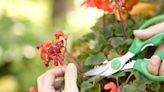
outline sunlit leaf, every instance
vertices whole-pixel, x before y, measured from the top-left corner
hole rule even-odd
[[[128,9],[128,11],[132,9],[134,5],[135,5],[140,1],[138,0],[125,0],[125,7],[127,11]]]
[[[137,4],[133,6],[132,10],[130,12],[131,15],[144,14],[148,14],[153,15],[157,14],[153,11],[159,7],[159,4],[155,4],[141,3],[142,2],[138,3]]]
[[[122,17],[125,21],[129,16],[130,15],[134,15],[145,14],[156,15],[155,9],[159,8],[160,5],[158,4],[151,4],[140,2],[138,1],[140,0],[125,0],[125,6],[124,7],[126,8],[121,11]],[[116,11],[115,14],[115,16],[117,20],[120,20],[120,17],[118,11]]]

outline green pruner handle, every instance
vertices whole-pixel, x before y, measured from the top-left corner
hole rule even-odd
[[[148,62],[150,61],[142,59],[138,59],[137,61],[136,59],[136,62],[133,67],[134,69],[138,71],[144,75],[149,79],[153,81],[164,81],[164,76],[157,76],[153,75],[150,73],[149,72],[147,66],[148,68]],[[164,58],[164,52],[157,52],[156,55],[158,55],[162,61]]]
[[[129,47],[129,51],[135,54],[139,54],[143,49],[144,51],[145,47],[150,46],[157,46],[163,42],[164,42],[164,32],[163,32],[159,34],[154,36],[154,37],[151,38],[147,40],[143,41],[140,39],[136,37],[133,42],[130,48]],[[160,21],[164,21],[164,14],[162,15],[160,15],[153,18],[145,22],[139,29],[144,29],[152,25],[153,24],[154,24]]]

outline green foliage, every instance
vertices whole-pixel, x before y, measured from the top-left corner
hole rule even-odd
[[[101,87],[99,83],[97,83],[105,77],[99,76],[95,76],[97,77],[94,77],[88,80],[89,81],[84,81],[83,79],[83,82],[79,85],[81,85],[80,88],[80,92],[94,92],[92,91],[97,92],[101,92]],[[81,78],[80,77],[80,79],[81,79]],[[78,80],[79,82],[79,79]],[[91,81],[92,80],[94,81]]]
[[[135,86],[131,85],[125,85],[121,90],[121,92],[135,92],[136,88]]]
[[[96,66],[102,64],[105,59],[111,60],[112,59],[121,56],[120,52],[127,52],[128,49],[132,42],[134,38],[133,34],[133,30],[138,29],[145,21],[154,16],[146,15],[140,15],[130,16],[125,22],[125,28],[127,36],[128,37],[124,37],[122,32],[121,29],[120,23],[119,21],[115,21],[115,19],[114,15],[110,14],[101,17],[97,22],[92,28],[92,32],[89,33],[85,35],[80,39],[78,39],[78,45],[77,42],[73,45],[76,47],[80,47],[83,48],[80,46],[86,47],[82,49],[84,50],[78,49],[74,49],[72,50],[81,52],[78,58],[84,65],[82,69],[81,69],[83,72],[93,68],[92,66]],[[130,69],[131,70],[121,71],[106,78],[100,77],[102,78],[87,78],[80,80],[82,82],[77,84],[81,87],[80,88],[81,92],[98,92],[103,91],[103,87],[105,83],[112,81],[117,82],[120,88],[121,92],[163,92],[159,90],[163,90],[159,82],[154,82],[147,79],[146,77],[139,73],[134,70]],[[133,58],[147,57],[148,55],[147,53],[153,50],[147,49],[140,55]]]
[[[81,90],[80,88],[81,91],[79,92],[84,92],[93,87],[94,85],[90,83],[84,81],[81,85]]]
[[[101,92],[101,89],[100,84],[95,84],[94,87],[93,87],[90,89],[85,92]]]

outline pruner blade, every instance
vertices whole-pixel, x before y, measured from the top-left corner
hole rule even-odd
[[[134,54],[130,52],[129,52],[124,55],[124,56],[112,59],[113,60],[109,61],[105,64],[99,66],[93,69],[92,69],[84,74],[86,76],[94,76],[98,75],[105,76],[109,76],[121,70],[125,64],[130,58],[134,56]],[[114,64],[116,64],[114,63],[119,61],[120,62],[120,66],[117,67],[117,69],[115,69],[111,66]]]
[[[106,70],[108,67],[109,66],[107,62],[106,64],[101,65],[94,68],[84,74],[86,76],[94,76],[99,75],[105,71],[106,71]]]

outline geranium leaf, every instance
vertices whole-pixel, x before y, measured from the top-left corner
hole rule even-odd
[[[131,44],[133,40],[131,39],[127,39],[123,42],[126,44],[130,45]]]
[[[85,91],[93,87],[94,85],[88,82],[86,82],[84,81],[81,85],[80,92],[87,92]]]
[[[159,91],[157,92],[162,92],[158,90],[160,89],[160,83],[155,81],[154,83],[153,81],[153,83],[149,85],[148,89],[149,89],[156,92]]]
[[[102,63],[102,61],[103,63],[105,59],[106,61],[106,59],[105,55],[101,52],[95,55],[90,56],[86,59],[84,64],[87,65],[98,65]]]
[[[121,90],[121,92],[135,92],[136,88],[134,85],[125,85]]]
[[[134,73],[134,74],[136,78],[135,82],[134,80],[134,85],[135,85],[137,90],[140,91],[145,91],[146,89],[146,85],[151,84],[153,82],[151,81],[146,78],[144,78],[146,77],[141,74],[137,72]]]
[[[117,78],[125,76],[126,74],[125,73],[127,72],[119,72],[121,73],[117,73],[108,77],[109,78],[116,78],[117,76]]]
[[[105,77],[101,76],[96,76],[95,81],[94,79],[93,83],[96,84]]]
[[[114,33],[116,36],[123,36],[122,29],[119,23],[116,23],[114,26],[114,30],[115,28]]]
[[[94,47],[91,49],[95,52],[99,52],[103,47],[105,44],[104,40],[100,39],[97,39],[94,44],[95,45],[91,45]]]
[[[99,84],[97,83],[92,84],[88,82],[84,82],[81,84],[81,88],[80,92],[101,92],[101,88]],[[98,80],[101,79],[103,79],[99,77]]]
[[[108,59],[109,60],[113,60],[111,59],[121,56],[119,54],[113,51],[110,51],[110,52],[107,57]]]
[[[85,92],[101,92],[101,89],[100,84],[96,83],[98,84],[93,85],[95,86]]]
[[[105,39],[109,39],[107,38],[112,37],[113,34],[112,25],[108,25],[108,27],[107,25],[103,33],[105,38]]]
[[[124,39],[121,37],[114,37],[116,38],[112,38],[111,41],[111,45],[115,48],[123,44]]]

